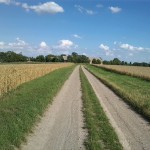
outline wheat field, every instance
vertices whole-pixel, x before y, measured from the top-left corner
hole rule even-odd
[[[138,77],[144,78],[148,80],[150,80],[150,67],[133,66],[129,66],[115,65],[97,65],[95,66],[100,66],[100,67],[112,70],[125,74]]]
[[[0,96],[5,93],[14,89],[21,84],[37,78],[47,74],[57,69],[70,66],[73,64],[71,63],[58,63],[56,64],[12,64],[0,65]]]

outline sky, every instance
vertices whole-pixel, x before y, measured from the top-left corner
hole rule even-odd
[[[45,0],[0,0],[0,52],[13,51],[28,56],[32,56],[53,54],[57,55],[62,54],[71,54],[72,52],[76,52],[81,55],[85,55],[89,57],[100,57],[104,60],[111,60],[115,58],[118,58],[123,61],[134,62],[150,62],[150,0],[57,0],[53,1]]]

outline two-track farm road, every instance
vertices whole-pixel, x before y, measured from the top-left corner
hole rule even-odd
[[[61,90],[55,98],[52,104],[47,111],[41,121],[36,128],[34,132],[31,136],[29,136],[27,140],[27,144],[22,146],[21,150],[78,150],[82,149],[83,150],[84,148],[83,144],[85,136],[85,132],[83,130],[83,116],[82,112],[81,87],[79,75],[79,66],[75,68],[75,69],[69,78],[65,83]]]
[[[150,150],[150,124],[142,118],[132,110],[130,108],[126,103],[117,96],[109,89],[103,84],[95,77],[85,69],[83,67],[83,70],[92,86],[96,94],[99,99],[101,104],[109,119],[112,125],[117,133],[121,143],[126,150]]]

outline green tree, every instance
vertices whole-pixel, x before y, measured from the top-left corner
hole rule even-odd
[[[121,63],[121,62],[118,58],[114,58],[112,62],[113,65],[120,65]]]
[[[41,62],[45,62],[45,57],[42,55],[40,55],[36,57],[36,61]]]

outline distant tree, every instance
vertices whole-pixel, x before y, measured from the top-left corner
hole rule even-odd
[[[86,56],[84,55],[79,55],[80,61],[80,63],[90,63],[90,59]]]
[[[29,57],[29,60],[32,61],[36,61],[36,58],[33,57]]]
[[[123,61],[121,61],[121,65],[125,65],[125,62]]]
[[[45,56],[45,61],[48,62],[52,62],[52,60],[55,56],[51,54]]]
[[[113,65],[120,65],[121,63],[121,62],[118,58],[114,58],[112,62]]]
[[[40,55],[36,57],[36,61],[41,62],[45,62],[45,57],[42,55]]]
[[[22,53],[20,53],[18,54],[12,51],[7,51],[9,52],[0,52],[0,62],[20,62],[27,61],[27,57],[22,55]]]
[[[84,55],[78,55],[78,53],[74,52],[70,55],[68,55],[67,60],[68,62],[81,63],[89,63],[90,61],[88,57]]]
[[[104,59],[103,64],[108,65],[110,64],[110,61],[105,60]]]
[[[97,59],[97,64],[101,64],[101,63],[100,59]]]
[[[126,63],[125,61],[125,65],[128,65],[127,61]]]
[[[73,62],[73,60],[71,55],[68,55],[68,62]]]
[[[2,52],[0,52],[0,62],[5,62],[6,60],[6,53]]]
[[[99,59],[95,59],[95,57],[92,61],[93,64],[101,64],[101,61]]]

